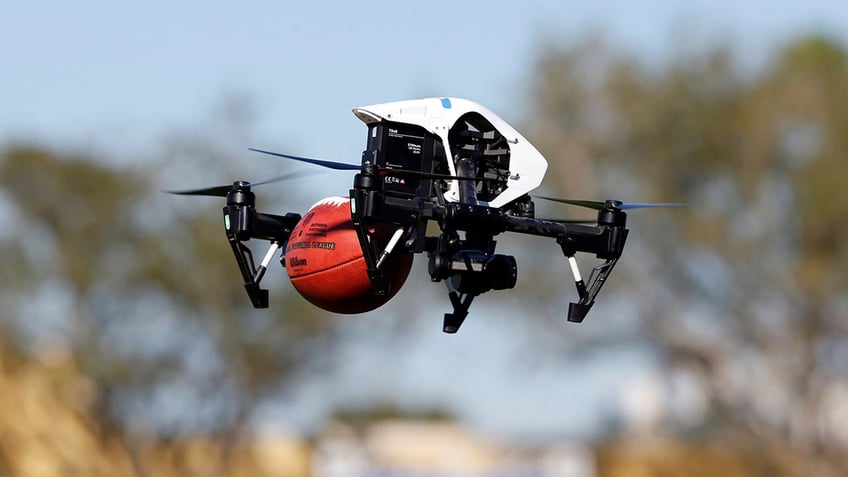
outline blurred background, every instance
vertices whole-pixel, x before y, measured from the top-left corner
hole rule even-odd
[[[147,475],[427,476],[844,475],[848,472],[848,253],[844,237],[848,202],[848,7],[840,2],[593,2],[369,2],[256,2],[238,5],[192,1],[136,4],[20,2],[0,7],[0,464],[0,476]],[[690,202],[689,209],[633,211],[624,258],[583,325],[564,321],[568,303],[576,298],[565,261],[553,240],[503,236],[498,249],[519,259],[517,289],[479,297],[459,335],[441,333],[442,314],[450,310],[443,287],[429,283],[425,259],[418,256],[408,284],[392,302],[371,313],[348,317],[325,313],[302,300],[278,268],[263,281],[271,290],[270,310],[251,309],[220,224],[221,200],[164,195],[169,190],[268,178],[309,167],[247,152],[252,147],[355,163],[365,145],[365,127],[349,112],[353,106],[430,96],[464,96],[492,109],[531,140],[551,163],[541,193],[568,198]],[[257,206],[268,212],[301,212],[322,197],[347,193],[352,174],[322,171],[313,177],[264,187]],[[567,206],[536,204],[539,216],[580,216]]]

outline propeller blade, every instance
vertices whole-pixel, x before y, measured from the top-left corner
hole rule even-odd
[[[233,184],[194,189],[171,191],[163,191],[170,194],[181,195],[209,196],[220,197],[226,197],[229,192],[233,190]],[[256,182],[247,182],[244,186],[251,187],[289,180],[297,178],[316,174],[318,172],[312,171],[296,171],[291,173],[269,179]]]
[[[412,170],[379,168],[379,174],[385,176],[405,177],[415,179],[453,180],[493,181],[497,179],[487,178],[471,178]],[[358,171],[362,170],[362,166],[325,160],[309,158],[253,148],[249,148],[251,151],[313,164],[337,170],[354,170]]]
[[[302,162],[318,165],[336,170],[361,170],[361,166],[357,165],[317,159],[303,157],[269,151],[253,148],[248,149],[252,151],[279,157],[286,158]]]
[[[690,205],[686,203],[627,203],[615,200],[599,201],[566,199],[543,196],[534,196],[534,197],[546,200],[583,207],[601,211],[606,210],[624,210],[646,208],[675,207],[685,207]]]
[[[255,182],[250,182],[248,185],[252,187],[255,186],[278,182],[314,175],[320,173],[319,171],[309,170],[304,170],[302,171],[297,171],[279,176],[269,179],[261,181]]]
[[[563,203],[597,210],[605,210],[606,206],[605,202],[599,201],[582,200],[566,199],[543,196],[533,196],[534,198],[538,198],[555,202]]]
[[[691,204],[685,203],[623,203],[615,207],[618,209],[623,210],[645,208],[654,208],[677,207],[687,207]]]
[[[232,190],[232,185],[224,185],[220,186],[216,186],[205,188],[186,190],[166,191],[162,191],[169,194],[180,195],[209,196],[220,197],[226,197],[228,193]]]

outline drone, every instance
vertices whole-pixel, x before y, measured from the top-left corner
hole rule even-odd
[[[301,240],[302,233],[327,237],[327,225],[315,221],[316,207],[304,216],[294,213],[279,215],[256,211],[255,186],[292,178],[293,174],[259,182],[239,181],[226,185],[170,193],[226,197],[223,213],[226,235],[238,265],[248,297],[255,308],[269,307],[268,291],[259,285],[278,250],[285,269],[307,264],[307,260],[294,254],[320,248],[357,257],[360,268],[340,277],[321,278],[311,286],[324,290],[360,280],[378,306],[393,296],[406,276],[394,272],[402,258],[426,252],[431,281],[446,283],[451,311],[444,314],[443,332],[456,333],[468,315],[472,300],[488,291],[513,289],[517,282],[517,260],[511,255],[495,253],[497,235],[508,232],[554,238],[571,270],[579,300],[569,303],[567,321],[582,323],[623,253],[628,234],[626,210],[687,205],[678,203],[627,203],[617,200],[576,200],[530,195],[542,183],[548,164],[542,154],[508,123],[483,106],[463,98],[437,97],[385,103],[353,108],[353,113],[368,127],[367,142],[360,164],[350,164],[250,148],[255,152],[338,170],[356,171],[348,196],[333,203],[344,207],[340,225],[352,239],[338,242]],[[535,218],[534,198],[597,210],[597,220],[575,221]],[[593,268],[587,280],[583,279],[576,257],[578,253],[591,254],[603,262]],[[270,241],[270,247],[258,267],[246,242],[253,240]],[[299,289],[308,300],[334,312],[332,303],[316,301]]]

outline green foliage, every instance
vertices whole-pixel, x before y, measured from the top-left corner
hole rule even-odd
[[[358,430],[363,430],[374,423],[391,420],[416,420],[438,422],[451,422],[457,418],[449,411],[440,407],[413,408],[401,406],[396,403],[387,401],[385,402],[378,402],[368,406],[357,406],[344,407],[335,411],[330,417],[330,419],[350,426]]]
[[[604,335],[591,343],[650,343],[668,370],[669,379],[681,374],[694,377],[707,405],[696,428],[727,437],[742,435],[802,448],[811,455],[832,450],[836,429],[825,417],[836,410],[823,398],[848,384],[843,360],[848,333],[845,323],[848,283],[848,243],[843,239],[848,208],[848,163],[845,131],[848,125],[848,75],[845,46],[816,36],[791,43],[763,71],[745,71],[730,47],[719,47],[700,55],[684,57],[665,68],[650,68],[592,42],[569,50],[550,49],[539,61],[533,129],[543,151],[553,151],[551,173],[559,182],[559,196],[690,202],[692,210],[630,213],[630,248],[615,279],[630,303],[633,326],[618,331],[601,326]],[[670,427],[690,426],[670,416]]]
[[[266,399],[286,392],[297,379],[327,363],[332,355],[322,351],[333,344],[338,321],[308,305],[289,288],[274,294],[275,311],[258,312],[250,307],[222,228],[219,206],[191,214],[169,202],[186,199],[162,195],[154,186],[160,170],[148,162],[148,168],[122,169],[107,166],[90,158],[63,156],[44,149],[11,147],[0,155],[0,183],[16,227],[1,240],[4,269],[0,276],[4,305],[0,330],[6,330],[31,353],[43,353],[45,346],[57,347],[67,352],[96,390],[95,412],[105,427],[132,434],[139,431],[159,433],[213,432],[234,437],[240,435],[257,406]]]
[[[7,151],[0,167],[0,184],[19,209],[26,222],[35,222],[41,227],[35,232],[45,234],[56,250],[57,272],[80,292],[92,287],[96,280],[108,279],[110,266],[101,251],[110,245],[131,239],[132,204],[138,200],[145,186],[142,176],[127,172],[126,176],[107,170],[81,158],[75,157],[58,159],[47,151],[24,148]]]

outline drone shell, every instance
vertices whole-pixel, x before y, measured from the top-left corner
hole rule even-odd
[[[510,150],[510,175],[506,189],[486,204],[491,207],[500,207],[528,193],[540,185],[547,169],[547,162],[540,152],[526,139],[510,125],[490,110],[472,101],[459,98],[435,98],[429,98],[385,103],[353,108],[354,115],[367,124],[385,120],[402,123],[417,125],[438,136],[448,152],[448,157],[454,157],[454,151],[450,151],[449,132],[462,115],[473,112],[481,115],[508,141]],[[458,182],[453,180],[445,197],[449,201],[459,201]],[[451,174],[457,174],[453,161],[447,161]]]

